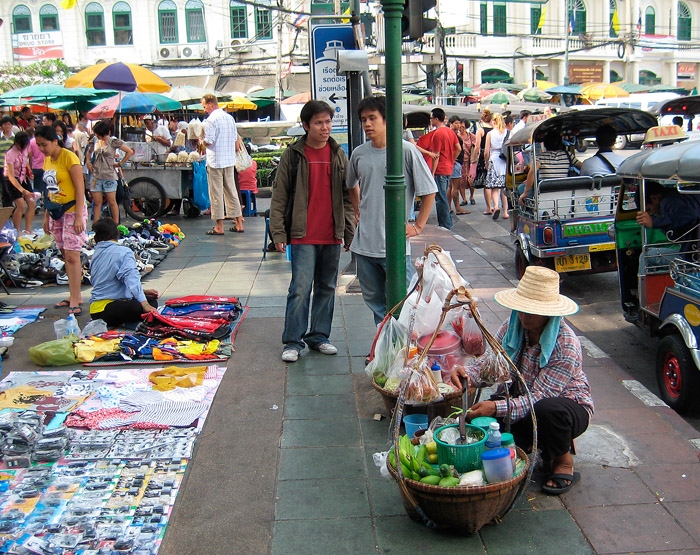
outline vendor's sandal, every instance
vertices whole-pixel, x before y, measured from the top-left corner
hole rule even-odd
[[[54,305],[54,308],[65,308],[70,307],[70,301],[69,299],[65,299],[59,302]]]
[[[69,309],[69,313],[74,315],[77,316],[81,315],[83,311],[81,310],[83,309],[79,306],[74,306],[76,307],[70,307]]]
[[[549,475],[542,487],[542,492],[551,495],[560,495],[567,492],[576,484],[580,481],[580,473],[574,471],[573,474],[569,474],[557,473]],[[553,486],[547,486],[545,482],[552,481],[557,485]]]
[[[242,233],[246,230],[242,229],[239,229],[235,227],[232,227],[228,230],[231,232],[240,233]]]
[[[213,228],[205,233],[207,234],[205,235],[211,235],[209,236],[215,235],[220,236],[226,234],[223,232],[218,232]]]

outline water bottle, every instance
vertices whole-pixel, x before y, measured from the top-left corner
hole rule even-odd
[[[501,442],[502,438],[500,430],[500,426],[498,422],[490,422],[489,428],[485,444],[485,449],[495,449],[501,447]]]
[[[68,315],[67,322],[67,327],[66,331],[67,335],[74,334],[79,337],[81,332],[77,321],[74,314],[72,313]],[[500,434],[499,436],[499,446],[500,444]]]

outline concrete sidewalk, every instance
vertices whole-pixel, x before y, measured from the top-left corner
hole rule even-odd
[[[236,295],[251,308],[236,337],[234,353],[201,436],[160,552],[168,555],[252,553],[303,554],[430,552],[435,553],[700,553],[700,465],[697,458],[698,432],[667,407],[645,394],[634,395],[632,379],[584,337],[584,366],[592,387],[597,414],[590,428],[577,442],[576,466],[583,480],[560,499],[539,494],[540,482],[532,483],[504,522],[467,538],[428,530],[406,517],[396,484],[380,477],[371,454],[387,449],[388,418],[376,423],[371,416],[386,409],[364,371],[364,360],[375,334],[372,318],[360,295],[344,291],[345,278],[338,289],[331,341],[340,349],[335,357],[304,351],[298,362],[287,366],[280,359],[285,300],[290,274],[288,261],[272,252],[263,263],[264,219],[247,218],[245,233],[208,238],[209,220],[175,218],[188,237],[148,278],[148,287],[158,289],[164,299],[195,293]],[[414,245],[414,254],[433,241],[452,253],[461,274],[471,282],[488,328],[494,331],[509,314],[492,300],[494,292],[511,286],[512,268],[497,269],[463,239],[430,224]],[[2,370],[34,370],[25,349],[52,336],[52,322],[65,313],[49,307],[44,319],[21,330]],[[51,306],[65,295],[65,287],[51,287],[10,296],[14,304]],[[340,267],[350,260],[345,253]]]

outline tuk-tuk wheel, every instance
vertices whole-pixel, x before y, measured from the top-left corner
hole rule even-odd
[[[676,334],[666,335],[661,341],[657,353],[657,382],[662,398],[670,407],[679,412],[688,409],[698,389],[699,380],[698,375],[699,370],[695,365],[688,349],[680,336]]]
[[[516,272],[518,279],[522,278],[528,265],[530,265],[523,252],[520,246],[516,244],[515,263]]]

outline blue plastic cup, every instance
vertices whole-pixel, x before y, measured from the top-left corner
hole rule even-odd
[[[407,434],[411,439],[417,431],[428,428],[428,414],[408,414],[403,417],[403,421]]]

